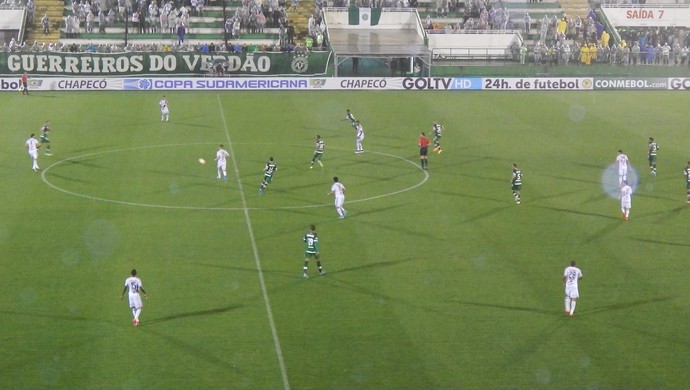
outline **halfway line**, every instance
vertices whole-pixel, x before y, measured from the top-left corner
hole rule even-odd
[[[237,179],[238,189],[251,243],[254,256],[255,264],[258,274],[261,289],[273,338],[284,387],[285,390],[289,390],[290,388],[283,355],[269,299],[263,274],[263,271],[255,239],[244,192],[241,180],[232,142],[228,128],[219,94],[216,94],[220,113],[226,136],[228,143],[228,151],[233,164],[235,176]]]

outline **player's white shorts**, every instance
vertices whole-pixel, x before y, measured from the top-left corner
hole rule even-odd
[[[360,134],[362,135],[357,135],[356,140],[358,141],[362,141],[364,138],[364,134]]]
[[[142,308],[143,306],[140,294],[136,293],[132,294],[129,294],[129,305],[131,308],[138,309]]]
[[[623,198],[622,200],[621,198],[621,207],[626,209],[630,209],[631,207],[631,199],[627,199]]]
[[[568,297],[572,299],[576,299],[579,298],[579,294],[577,286],[566,286],[565,293],[566,297]]]
[[[342,196],[335,196],[335,201],[334,203],[336,208],[342,208],[342,207],[344,204],[345,199],[344,195]]]
[[[217,168],[222,169],[224,171],[225,171],[227,166],[227,162],[225,161],[218,161],[217,164]]]
[[[162,108],[161,110],[161,114],[166,115],[170,114],[169,113],[169,109],[167,108]]]
[[[627,174],[627,167],[619,167],[619,168],[618,172],[619,176],[626,176]]]
[[[38,158],[38,150],[32,150],[34,151],[30,151],[29,154],[31,158],[36,159]]]

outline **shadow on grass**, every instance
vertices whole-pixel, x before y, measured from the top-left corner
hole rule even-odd
[[[573,162],[572,164],[578,166],[592,168],[599,170],[605,170],[607,166],[603,166],[599,164],[594,164],[577,162]]]
[[[639,306],[663,302],[668,301],[673,299],[673,297],[667,296],[665,297],[660,297],[645,299],[638,300],[629,302],[624,302],[597,307],[590,309],[586,309],[579,312],[579,316],[584,316],[613,311],[618,310],[623,310],[633,308]]]
[[[93,181],[80,179],[79,178],[71,177],[59,174],[56,174],[51,172],[48,176],[52,178],[54,178],[66,181],[79,183],[88,184],[93,184]]]
[[[0,310],[0,314],[15,316],[22,316],[40,318],[47,318],[56,320],[73,321],[95,321],[94,319],[86,317],[80,316],[65,315],[49,314],[36,313],[26,312],[19,312],[3,310]],[[107,321],[97,320],[103,322]]]
[[[502,203],[506,203],[506,199],[511,199],[508,197],[501,199],[492,197],[475,195],[456,192],[440,191],[433,191],[431,192],[443,195],[454,196],[473,199],[485,200],[494,201]]]
[[[75,154],[77,153],[88,152],[95,153],[99,151],[107,151],[117,146],[109,144],[107,145],[100,145],[77,149],[69,150],[69,153]],[[70,157],[73,158],[75,157]]]
[[[678,217],[683,210],[688,209],[688,208],[684,202],[682,205],[673,209],[668,210],[664,210],[656,212],[641,213],[639,217],[652,217],[657,216],[658,218],[654,221],[657,223],[662,223],[674,218]]]
[[[252,273],[254,274],[258,272],[256,267],[240,267],[227,265],[223,265],[203,263],[192,263],[194,264],[205,267],[218,268],[226,270],[238,271],[243,272]],[[273,273],[276,271],[268,271],[264,269],[261,271],[264,273]]]
[[[173,122],[174,125],[189,127],[206,128],[212,128],[215,126],[199,124],[201,123],[199,122],[188,122],[183,121],[179,122]],[[199,119],[204,120],[204,117]],[[191,119],[189,118],[184,118],[187,119]],[[157,123],[155,122],[150,122],[153,123]]]
[[[195,311],[185,312],[170,315],[158,318],[154,318],[146,321],[146,324],[154,324],[174,320],[185,318],[198,317],[214,315],[221,314],[234,310],[241,308],[244,305],[231,305],[229,306],[212,309]]]
[[[623,220],[617,216],[616,217],[608,215],[593,213],[573,210],[562,208],[543,206],[535,206],[533,207],[549,210],[568,213],[581,215],[588,216],[592,216],[602,218],[612,219],[619,220]]]
[[[386,262],[378,263],[366,266],[355,267],[327,273],[323,278],[324,282],[328,283],[331,287],[351,291],[351,292],[375,298],[388,303],[421,310],[439,315],[448,316],[448,311],[437,309],[431,306],[411,300],[399,297],[395,297],[381,292],[379,289],[356,285],[354,282],[348,279],[342,279],[335,277],[329,277],[329,275],[369,268],[373,268],[392,265],[411,260],[411,259],[392,262]]]
[[[590,204],[599,202],[604,201],[609,201],[613,199],[604,193],[599,193],[597,194],[591,194],[589,198],[583,202],[582,201],[583,206],[585,204]]]
[[[394,260],[371,263],[358,266],[339,269],[340,270],[331,271],[327,274],[337,274],[347,272],[386,267],[392,266],[408,262],[416,260],[413,258],[408,258],[406,259]]]
[[[67,160],[62,163],[63,166],[75,165],[82,166],[90,168],[96,168],[103,169],[106,167],[105,166],[98,164],[92,162],[92,161],[96,161],[100,159],[93,157],[95,158],[88,158]]]
[[[583,240],[583,243],[590,243],[597,239],[601,239],[608,235],[621,226],[624,220],[619,218],[619,221],[611,223],[607,226],[593,233]]]
[[[419,231],[408,228],[402,224],[394,224],[390,225],[375,223],[374,220],[365,220],[355,219],[356,222],[366,225],[378,228],[381,231],[386,230],[403,234],[419,238],[419,237],[432,238],[436,237],[432,232],[421,230]],[[356,217],[383,212],[405,206],[403,205],[395,205],[393,206],[373,209],[368,211],[358,212],[354,215]],[[341,222],[344,220],[337,219],[335,223]],[[344,219],[347,220],[351,218],[349,217]]]
[[[505,210],[515,207],[516,206],[512,205],[507,205],[493,208],[484,212],[463,220],[457,222],[461,223],[468,223],[473,222],[487,218],[500,213]]]
[[[389,211],[394,210],[407,206],[407,204],[396,204],[383,207],[374,208],[364,211],[358,211],[354,214],[357,216],[362,216],[372,214],[376,214]],[[355,203],[360,202],[355,199],[349,203]],[[406,230],[393,229],[393,230],[404,231]],[[372,225],[374,223],[368,223]],[[348,215],[350,215],[349,213],[348,211]]]
[[[666,200],[674,202],[678,202],[678,197],[672,196],[668,196],[664,194],[650,193],[645,193],[641,191],[638,190],[638,191],[634,193],[634,197],[638,197],[642,198],[653,199]],[[680,207],[677,209],[682,209],[685,207]]]
[[[598,184],[599,182],[600,181],[591,180],[587,180],[571,177],[559,176],[555,175],[543,174],[540,176],[555,178],[559,180],[566,181],[573,181],[582,183],[593,184]]]
[[[631,237],[626,237],[631,240],[644,242],[653,244],[657,244],[673,246],[681,246],[690,247],[690,244],[686,243],[682,243],[665,241],[648,239],[643,238]]]
[[[536,197],[529,200],[535,202],[550,199],[559,198],[565,196],[567,196],[579,193],[584,191],[584,189],[582,190],[574,191],[570,191],[558,193]]]
[[[561,310],[548,310],[539,308],[518,306],[513,306],[496,304],[488,303],[474,302],[458,300],[447,300],[447,302],[455,303],[469,306],[484,307],[494,308],[498,309],[516,311],[528,312],[544,314],[551,315],[561,315],[563,314]]]
[[[141,169],[141,171],[155,174],[157,176],[164,176],[183,177],[187,177],[191,178],[202,179],[208,176],[210,181],[211,175],[187,174],[182,173],[178,170],[168,170],[168,171],[157,169]],[[217,182],[221,180],[216,179]]]
[[[141,330],[156,336],[164,340],[173,347],[174,347],[182,351],[188,356],[193,356],[199,359],[215,365],[224,369],[232,370],[231,363],[216,356],[210,351],[206,350],[191,342],[184,341],[170,335],[157,332],[148,327],[144,326]],[[150,320],[145,323],[150,323]]]

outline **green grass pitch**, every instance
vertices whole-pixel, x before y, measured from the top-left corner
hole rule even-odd
[[[157,103],[161,93],[45,93],[0,95],[3,117],[0,133],[0,254],[1,388],[168,389],[177,388],[280,389],[682,389],[688,384],[690,289],[687,270],[690,218],[682,169],[690,158],[687,93],[552,92],[524,93],[412,92],[321,92],[167,93],[172,120],[161,124]],[[639,177],[629,222],[621,219],[618,200],[604,193],[602,179],[620,148],[627,153]],[[124,279],[136,267],[149,294],[138,327],[133,327],[127,303],[119,299]],[[562,271],[573,258],[585,273],[574,318],[563,314]],[[433,119],[445,124],[442,155],[430,154],[428,175],[419,168],[417,140],[420,130],[429,133]],[[303,234],[316,223],[326,275],[318,277],[313,263],[309,280],[302,279]],[[41,173],[33,173],[23,142],[50,119],[53,156],[40,155]],[[346,184],[348,217],[339,221],[328,193],[333,175]],[[343,119],[348,107],[365,127],[364,154],[354,154],[354,131]],[[231,152],[228,183],[216,180],[214,158],[219,143]],[[515,205],[509,188],[512,162],[524,170],[522,205]],[[279,168],[264,197],[258,194],[263,165],[273,155]],[[661,147],[656,178],[647,169],[647,138],[653,136]],[[316,133],[325,139],[324,167],[309,168]]]

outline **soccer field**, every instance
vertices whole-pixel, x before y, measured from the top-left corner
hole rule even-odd
[[[171,121],[161,123],[157,92],[0,94],[4,120],[0,133],[0,170],[2,174],[0,237],[2,355],[0,388],[169,389],[205,388],[248,389],[680,389],[688,385],[690,286],[687,281],[690,216],[683,169],[690,158],[687,109],[690,95],[682,92],[503,92],[167,92]],[[618,149],[623,149],[631,160],[634,192],[630,220],[623,221],[612,171]],[[119,298],[131,268],[136,268],[148,293],[138,327],[133,327],[127,301]],[[571,259],[583,270],[578,306],[572,319],[563,312],[562,273]],[[420,130],[430,135],[433,119],[445,125],[442,155],[430,153],[428,171],[420,169],[417,142]],[[318,276],[312,261],[308,280],[302,278],[305,233],[316,224],[326,276]],[[39,150],[40,173],[34,173],[23,143],[49,119],[52,157]],[[334,175],[346,186],[346,219],[338,219],[329,190]],[[354,131],[344,117],[349,107],[365,129],[364,154],[354,154]],[[521,205],[515,203],[510,190],[511,164],[518,163],[524,175]],[[228,181],[217,180],[214,157],[220,143],[229,151]],[[647,138],[659,142],[658,176],[652,177],[647,166]],[[267,157],[274,157],[278,170],[263,196],[258,191]],[[317,133],[325,140],[324,167],[309,168]]]

